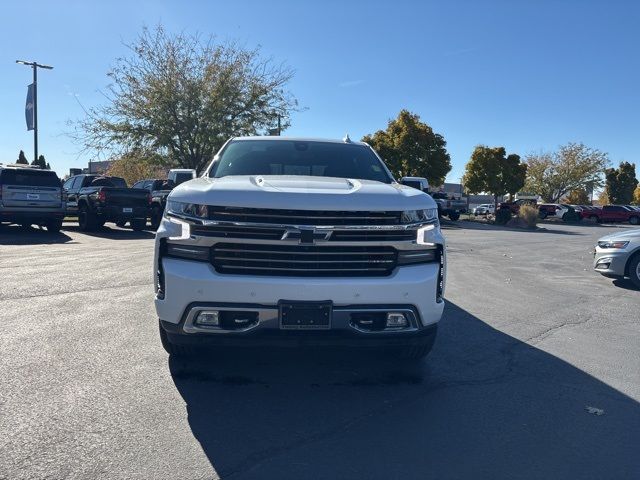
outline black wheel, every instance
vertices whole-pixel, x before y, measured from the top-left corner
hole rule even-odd
[[[164,349],[170,356],[175,357],[187,357],[193,353],[192,349],[187,346],[175,344],[171,343],[166,332],[162,326],[159,321],[159,330],[161,343]]]
[[[461,215],[457,212],[453,212],[455,213],[451,213],[448,215],[450,220],[452,221],[456,221],[459,220],[460,216]]]
[[[87,205],[80,205],[78,212],[78,221],[80,230],[85,231],[93,231],[96,227],[96,217],[93,213],[89,211]]]
[[[163,212],[162,211],[161,207],[157,205],[155,205],[152,210],[151,217],[151,227],[154,231],[158,229],[161,222]]]
[[[597,216],[596,215],[592,215],[588,218],[592,221],[600,223],[599,222],[599,220]]]
[[[435,332],[422,342],[422,343],[414,345],[409,345],[395,349],[395,356],[400,359],[409,360],[420,360],[426,357],[432,349],[436,338],[436,332]]]
[[[629,218],[629,223],[633,225],[638,225],[640,222],[640,217],[636,216],[633,216]]]
[[[123,228],[125,227],[127,222],[125,221],[119,220],[115,222],[116,226],[121,227],[119,228]]]
[[[640,288],[640,254],[636,254],[630,261],[627,267],[627,273],[629,277],[636,287]]]
[[[539,218],[543,220],[547,218],[548,214],[547,212],[542,210],[543,211],[539,211]]]
[[[60,219],[56,220],[51,220],[47,221],[45,225],[47,229],[48,232],[53,233],[59,233],[61,229],[62,225],[62,221],[63,220]]]
[[[145,229],[146,227],[146,218],[137,218],[132,220],[131,219],[130,224],[131,226],[134,231],[140,231]]]

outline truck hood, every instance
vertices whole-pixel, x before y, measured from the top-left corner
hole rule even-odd
[[[395,183],[387,184],[376,181],[314,176],[284,176],[256,175],[254,176],[228,176],[220,178],[210,178],[204,177],[185,182],[174,189],[169,196],[171,200],[189,203],[223,206],[258,208],[314,210],[381,211],[396,211],[418,209],[436,208],[436,204],[430,196],[416,189]]]

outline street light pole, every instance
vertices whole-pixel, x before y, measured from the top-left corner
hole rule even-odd
[[[36,62],[29,62],[20,60],[16,60],[16,63],[31,66],[33,70],[33,116],[34,138],[34,161],[38,160],[38,128],[37,105],[37,69],[40,68],[49,69],[53,69],[53,67],[47,65],[39,64]]]

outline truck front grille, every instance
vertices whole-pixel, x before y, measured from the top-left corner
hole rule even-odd
[[[213,246],[212,264],[219,273],[252,275],[313,277],[322,276],[347,277],[360,276],[389,276],[397,264],[397,252],[393,247],[375,246],[355,246],[351,247],[290,245],[263,245],[236,243],[218,243]]]
[[[191,234],[198,236],[234,239],[277,240],[282,239],[288,229],[275,226],[269,227],[237,226],[233,225],[191,225]],[[371,242],[394,241],[408,241],[416,239],[417,234],[415,229],[404,229],[400,230],[386,229],[382,228],[373,230],[359,229],[342,230],[338,229],[332,230],[328,240],[330,242]]]
[[[235,222],[262,223],[289,225],[337,226],[342,225],[400,225],[401,212],[397,211],[325,211],[278,209],[269,209],[251,208],[207,206],[208,218],[212,220]]]

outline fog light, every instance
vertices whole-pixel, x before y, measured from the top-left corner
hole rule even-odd
[[[386,323],[386,327],[407,327],[408,323],[407,319],[403,313],[389,312],[391,313],[387,313]]]
[[[201,326],[219,326],[219,311],[200,311],[197,315],[195,320],[195,324]]]
[[[596,270],[601,269],[605,270],[609,268],[613,259],[610,257],[603,257],[598,260],[595,268]]]

